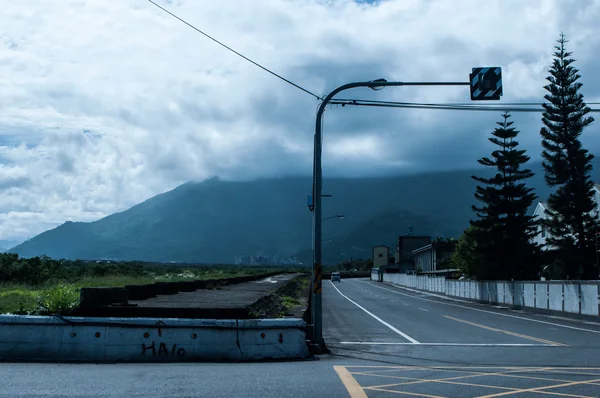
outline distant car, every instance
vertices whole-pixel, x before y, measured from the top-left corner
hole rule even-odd
[[[339,272],[333,272],[331,275],[331,279],[332,283],[334,281],[341,282],[341,276]]]

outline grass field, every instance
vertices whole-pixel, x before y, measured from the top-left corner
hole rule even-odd
[[[130,284],[145,284],[166,281],[175,281],[205,279],[219,279],[277,271],[277,268],[251,268],[229,267],[224,266],[217,268],[200,268],[176,269],[171,272],[159,273],[145,269],[138,275],[121,275],[87,276],[71,278],[64,280],[52,280],[42,284],[34,285],[11,283],[0,284],[0,314],[7,313],[31,313],[41,309],[44,312],[63,312],[78,304],[79,296],[79,289],[83,287],[122,286]]]

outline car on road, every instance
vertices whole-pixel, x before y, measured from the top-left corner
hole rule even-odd
[[[333,272],[331,275],[331,281],[334,282],[334,281],[341,282],[341,276],[339,272]]]

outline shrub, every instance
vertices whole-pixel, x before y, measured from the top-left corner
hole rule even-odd
[[[79,304],[80,296],[79,290],[74,285],[62,283],[51,289],[44,291],[40,296],[38,300],[38,310],[34,312],[39,315],[44,315],[55,314],[66,315],[72,312]]]

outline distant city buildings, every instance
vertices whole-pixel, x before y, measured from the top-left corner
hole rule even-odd
[[[395,250],[395,256],[391,257],[387,246],[382,245],[373,247],[373,268],[379,269],[382,272],[434,272],[443,270],[448,268],[448,260],[454,251],[457,243],[453,241],[438,241],[432,242],[431,237],[427,236],[416,236],[408,235],[406,236],[399,236]]]
[[[276,256],[261,256],[258,255],[254,256],[235,256],[234,263],[236,265],[303,265],[295,256],[286,257]]]

